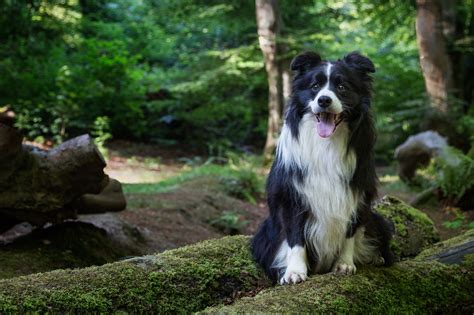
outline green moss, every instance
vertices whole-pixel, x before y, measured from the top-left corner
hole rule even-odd
[[[358,314],[377,313],[408,313],[413,314],[422,312],[431,313],[447,311],[456,312],[473,310],[471,302],[474,297],[472,290],[474,283],[474,272],[472,268],[467,275],[462,266],[447,266],[434,262],[426,263],[407,261],[390,268],[362,268],[358,274],[351,276],[339,276],[331,274],[313,276],[307,281],[298,285],[279,287],[267,289],[252,298],[243,298],[232,305],[208,308],[204,313],[288,313],[353,313]]]
[[[397,198],[390,196],[385,196],[375,207],[376,211],[392,221],[395,227],[395,235],[392,244],[392,248],[396,254],[402,257],[411,257],[416,255],[425,247],[439,241],[439,235],[432,222],[426,214],[410,206]]]
[[[250,291],[262,285],[269,285],[262,273],[253,262],[248,247],[249,237],[238,236],[204,242],[155,255],[140,257],[112,264],[75,270],[61,270],[0,281],[0,313],[33,311],[44,312],[51,310],[58,312],[100,312],[123,311],[138,313],[143,312],[192,312],[230,299],[238,292]]]
[[[243,298],[228,306],[222,305],[206,309],[204,313],[289,313],[353,313],[357,314],[400,313],[416,314],[421,313],[472,313],[474,306],[472,302],[474,298],[474,254],[466,255],[461,265],[445,265],[436,261],[428,261],[421,259],[407,260],[389,268],[381,268],[365,266],[359,269],[357,275],[345,276],[332,274],[316,275],[311,276],[308,281],[297,285],[287,286],[279,286],[263,290],[257,296]],[[432,254],[440,253],[447,250],[449,246],[455,247],[470,241],[473,234],[468,232],[441,246],[433,246]]]

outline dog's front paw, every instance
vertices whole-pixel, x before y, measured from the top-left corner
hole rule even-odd
[[[341,274],[350,275],[355,274],[357,269],[354,263],[338,262],[337,262],[332,269],[333,272]]]
[[[280,278],[280,283],[281,285],[288,284],[294,284],[307,280],[308,276],[307,275],[307,271],[303,270],[289,270],[287,269],[285,273],[281,279]]]

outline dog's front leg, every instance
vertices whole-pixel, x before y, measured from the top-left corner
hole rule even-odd
[[[280,280],[280,284],[287,284],[298,283],[306,280],[308,276],[308,261],[306,249],[304,243],[304,230],[303,228],[306,217],[304,213],[297,213],[299,214],[289,220],[286,230],[287,239],[282,246],[287,245],[286,254],[286,270]]]
[[[304,246],[296,245],[288,248],[287,257],[287,265],[286,270],[284,274],[280,280],[280,284],[287,284],[298,283],[307,280],[308,271],[307,264],[308,264],[306,250]]]
[[[356,267],[354,263],[354,252],[355,240],[354,235],[345,239],[342,249],[341,253],[333,266],[332,271],[343,274],[348,274],[348,275],[356,273]]]

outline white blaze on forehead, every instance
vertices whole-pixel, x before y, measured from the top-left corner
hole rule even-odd
[[[322,96],[326,96],[332,98],[332,103],[327,110],[334,113],[338,114],[343,111],[342,104],[338,97],[336,95],[330,88],[330,76],[332,71],[333,65],[328,61],[326,68],[326,74],[327,80],[325,86],[321,89],[313,100],[309,102],[309,106],[314,113],[318,112],[319,105],[318,104],[318,99]]]
[[[326,70],[327,80],[326,88],[329,84],[329,80],[332,66],[332,64],[328,62]]]

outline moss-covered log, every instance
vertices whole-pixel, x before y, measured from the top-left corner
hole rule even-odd
[[[0,227],[0,231],[7,229],[19,221],[26,221],[36,225],[41,225],[47,222],[60,222],[65,219],[75,218],[77,213],[84,209],[88,211],[103,212],[121,210],[125,208],[125,200],[118,182],[109,180],[108,176],[104,174],[105,161],[90,136],[84,135],[71,139],[48,151],[43,151],[31,146],[22,145],[23,138],[19,132],[12,127],[0,123],[0,219],[3,223]],[[98,194],[91,197],[87,194]]]
[[[250,296],[270,285],[263,273],[253,262],[249,250],[249,237],[235,236],[204,242],[155,255],[134,258],[107,265],[74,270],[62,270],[9,279],[0,281],[0,313],[34,311],[47,312],[100,312],[127,311],[135,313],[142,312],[187,312],[204,310],[208,306],[223,304],[237,300],[235,308],[253,299],[237,299],[243,296]],[[402,262],[393,268],[362,268],[357,276],[345,278],[332,275],[313,275],[308,283],[316,283],[320,286],[334,284],[331,290],[347,290],[333,293],[340,301],[349,288],[355,292],[361,280],[361,288],[370,287],[372,282],[377,286],[386,281],[397,283],[396,278],[403,277],[406,285],[410,286],[410,281],[421,281],[424,275],[436,286],[445,286],[440,280],[454,283],[449,287],[461,290],[469,277],[462,278],[461,268],[472,267],[446,267],[437,263],[422,261]],[[255,299],[288,289],[303,292],[312,288],[306,283],[289,288],[270,288],[255,297]],[[389,213],[391,207],[387,200],[384,205]],[[403,244],[397,244],[402,238],[394,241],[394,245],[402,248]],[[397,204],[397,210],[402,210],[401,204]],[[418,213],[414,208],[408,211]],[[394,293],[392,299],[399,296]],[[411,236],[404,234],[406,239]],[[401,223],[395,226],[401,228]],[[434,273],[427,273],[430,269]],[[311,300],[318,299],[313,296]]]
[[[44,311],[106,312],[123,310],[136,313],[145,312],[187,312],[201,310],[207,306],[223,302],[241,292],[251,291],[265,284],[263,275],[251,259],[248,249],[248,237],[236,236],[212,241],[208,241],[155,255],[146,256],[106,265],[74,270],[63,270],[0,281],[0,313],[10,312]]]
[[[427,254],[421,254],[419,258],[412,259],[401,262],[389,268],[363,267],[354,276],[344,276],[333,274],[318,275],[310,277],[308,281],[297,285],[289,286],[280,286],[266,289],[253,297],[245,297],[228,306],[219,306],[206,309],[203,313],[242,313],[242,314],[259,312],[268,313],[352,313],[359,314],[372,313],[376,314],[395,313],[411,314],[424,313],[473,313],[474,306],[474,230],[460,237],[430,248]],[[450,256],[454,251],[459,260],[452,264],[443,263],[443,257]]]
[[[439,235],[433,223],[426,214],[408,205],[402,201],[392,196],[385,196],[375,205],[375,210],[392,221],[395,226],[395,231],[394,239],[391,246],[395,253],[400,257],[412,257],[417,255],[422,248],[439,241]]]

